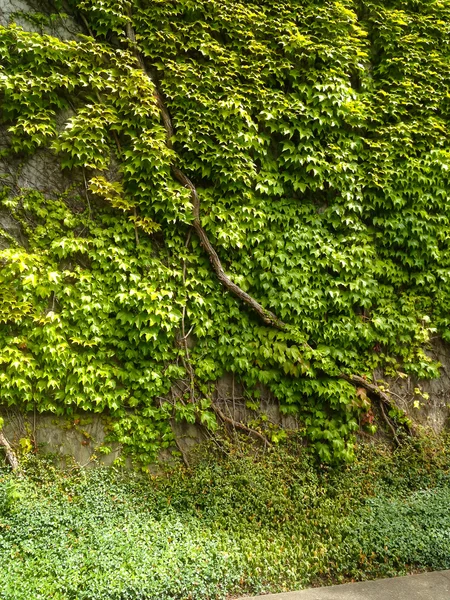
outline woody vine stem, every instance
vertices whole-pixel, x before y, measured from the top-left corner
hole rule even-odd
[[[267,326],[272,327],[289,334],[307,350],[312,351],[311,346],[303,339],[297,339],[302,337],[296,329],[283,321],[275,314],[261,305],[257,300],[238,286],[225,272],[220,259],[201,223],[200,214],[200,198],[195,185],[178,166],[172,163],[171,168],[172,175],[181,185],[189,190],[193,209],[193,220],[192,225],[202,245],[210,260],[213,269],[222,286],[249,307]],[[143,58],[137,46],[135,33],[130,19],[126,26],[126,35],[135,57],[140,68],[153,85],[155,101],[159,109],[163,125],[165,129],[165,144],[171,150],[173,146],[172,141],[175,132],[169,112],[156,82],[147,69]],[[358,375],[341,374],[337,376],[357,388],[362,388],[377,399],[381,404],[392,408],[395,404],[386,390],[377,385],[376,381],[371,382],[365,378]],[[82,13],[81,18],[90,36],[95,37],[86,19]],[[391,427],[390,420],[387,424]]]
[[[241,300],[255,312],[265,324],[286,332],[291,332],[292,328],[271,311],[263,307],[259,302],[233,282],[225,272],[219,257],[208,236],[201,224],[200,213],[200,198],[194,184],[176,165],[172,165],[171,169],[174,176],[180,183],[190,191],[193,208],[193,226],[202,246],[208,255],[209,259],[218,279],[226,289]],[[151,77],[147,70],[143,59],[137,48],[135,32],[129,21],[126,31],[127,37],[131,44],[139,65],[142,70],[152,83],[154,87],[155,100],[160,111],[162,120],[166,133],[166,146],[172,150],[172,139],[175,133],[170,115],[155,81]],[[385,415],[383,404],[390,407],[395,404],[390,398],[389,393],[380,388],[374,380],[373,384],[361,376],[341,374],[340,378],[357,387],[361,387],[378,398],[382,414],[387,422],[388,426],[393,429],[392,424]],[[304,341],[303,345],[309,349],[312,347]],[[394,438],[397,444],[399,443],[394,429]],[[407,425],[408,433],[413,433]]]

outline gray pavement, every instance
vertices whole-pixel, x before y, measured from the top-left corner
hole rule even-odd
[[[395,578],[347,584],[321,588],[313,588],[302,591],[267,595],[242,599],[243,600],[450,600],[450,570],[434,572]]]

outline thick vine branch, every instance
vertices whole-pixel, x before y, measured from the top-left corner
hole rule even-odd
[[[200,199],[196,188],[192,181],[176,165],[172,165],[171,169],[174,176],[185,188],[189,189],[193,207],[193,227],[203,247],[208,255],[213,268],[221,284],[230,292],[241,300],[257,314],[265,324],[287,332],[290,327],[272,312],[262,306],[259,302],[233,282],[225,272],[221,261],[206,232],[202,226],[200,216]],[[155,100],[160,111],[166,134],[166,144],[168,148],[172,148],[172,139],[174,135],[174,130],[171,118],[157,84],[147,71],[144,61],[137,48],[135,33],[132,26],[129,22],[126,29],[127,36],[133,47],[136,58],[140,67],[153,84]],[[388,394],[378,386],[370,383],[362,377],[355,375],[349,375],[341,374],[340,377],[355,386],[362,386],[378,398],[380,402],[390,407],[393,403]],[[216,406],[215,411],[223,420],[251,433],[258,434],[244,425],[226,417]],[[393,431],[395,439],[398,439],[394,431]]]
[[[388,420],[383,408],[383,404],[389,407],[396,407],[395,403],[391,399],[388,392],[385,391],[378,386],[369,382],[369,381],[360,376],[341,374],[340,378],[356,386],[362,387],[380,399],[380,406],[383,417],[393,432],[394,438],[398,444],[398,439],[392,424]],[[409,434],[412,435],[412,431],[408,425],[406,425]]]
[[[229,291],[256,312],[265,324],[283,330],[287,330],[288,326],[272,312],[265,308],[250,295],[233,282],[225,272],[220,259],[201,224],[200,213],[200,199],[196,188],[192,181],[176,166],[172,164],[171,169],[174,176],[185,188],[189,189],[193,207],[193,227],[199,238],[202,246],[208,255],[213,268],[221,284]],[[128,22],[126,30],[129,41],[133,44],[137,60],[144,73],[152,82],[154,86],[154,94],[161,116],[166,133],[166,144],[168,148],[172,148],[172,140],[174,133],[172,121],[161,94],[154,80],[148,72],[141,56],[136,47],[136,37],[132,26]]]
[[[385,404],[390,407],[394,404],[393,403],[388,394],[378,386],[369,382],[368,380],[360,376],[355,375],[351,375],[341,374],[340,378],[356,386],[362,387],[368,391],[375,395]]]
[[[218,406],[213,403],[212,406],[213,411],[219,416],[221,420],[233,426],[234,428],[239,429],[259,439],[263,442],[266,447],[271,445],[268,439],[263,435],[257,431],[249,427],[243,423],[235,420],[230,417],[226,416],[223,412]]]
[[[229,291],[240,299],[259,315],[263,322],[270,326],[283,330],[287,330],[287,325],[272,312],[265,308],[252,297],[231,280],[224,270],[222,264],[218,255],[201,224],[200,217],[200,200],[196,188],[190,179],[176,166],[172,166],[172,171],[177,180],[190,190],[193,207],[193,216],[194,214],[193,226],[200,240],[202,246],[208,255],[213,268],[221,284]]]
[[[385,412],[382,401],[380,401],[380,408],[383,418],[390,429],[393,435],[393,437],[398,447],[399,445],[400,447],[400,442],[396,434],[395,428],[394,427]]]

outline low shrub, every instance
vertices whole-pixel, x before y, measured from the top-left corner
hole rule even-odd
[[[159,476],[144,476],[111,468],[58,470],[47,458],[29,458],[22,477],[5,470],[0,470],[0,599],[5,600],[157,600],[195,600],[220,599],[239,594],[289,590],[306,586],[401,574],[414,570],[450,568],[450,483],[447,441],[422,441],[393,452],[383,446],[359,446],[355,463],[335,469],[317,463],[308,450],[292,441],[261,456],[217,456],[205,451],[190,471],[179,466]]]

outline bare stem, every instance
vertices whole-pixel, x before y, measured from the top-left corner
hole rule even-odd
[[[235,420],[230,417],[226,416],[217,405],[213,404],[212,403],[212,407],[215,413],[225,422],[233,426],[233,428],[239,429],[261,440],[266,447],[271,445],[268,439],[263,435],[259,432],[249,427],[243,423]]]

